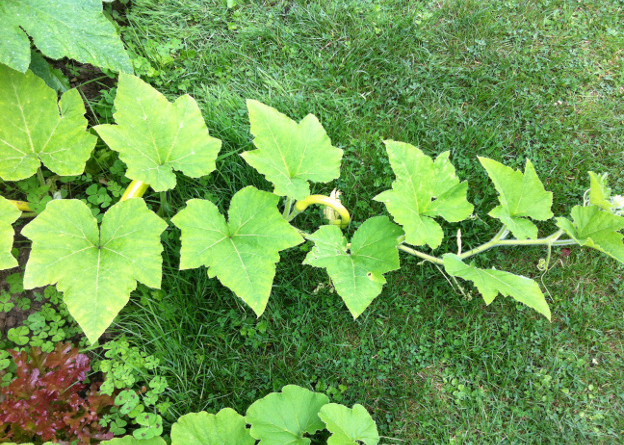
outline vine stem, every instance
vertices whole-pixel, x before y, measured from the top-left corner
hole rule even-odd
[[[131,198],[138,197],[142,197],[149,187],[150,186],[142,181],[133,180],[128,186],[121,197],[119,201],[124,201]]]
[[[41,187],[45,187],[46,183],[45,184],[45,180],[41,166],[37,169],[37,170],[36,174],[39,181]]]
[[[483,252],[494,247],[504,246],[545,245],[550,248],[553,246],[561,246],[578,244],[575,240],[569,239],[558,239],[564,234],[564,230],[559,230],[545,238],[522,240],[513,239],[509,240],[505,239],[509,232],[506,226],[503,226],[495,236],[489,241],[477,247],[459,255],[462,260]],[[418,257],[430,262],[443,265],[444,263],[442,258],[430,255],[416,250],[402,244],[404,237],[399,238],[400,243],[398,249],[410,254]]]
[[[144,196],[143,195],[149,186],[149,185],[141,181],[132,181],[126,189],[119,201],[124,201],[131,198]],[[37,213],[33,211],[28,202],[15,200],[7,200],[12,204],[19,210],[23,212],[22,217],[31,217],[36,216]]]
[[[444,261],[440,258],[433,256],[427,254],[416,250],[409,247],[403,244],[397,246],[398,249],[415,256],[419,257],[435,264],[443,265]]]
[[[294,198],[290,197],[288,197],[288,198],[285,205],[283,213],[283,217],[288,221],[291,219],[287,219],[291,216],[292,206],[293,206]]]
[[[337,212],[341,219],[339,220],[330,221],[330,224],[338,225],[342,228],[346,228],[350,222],[350,215],[348,211],[341,202],[337,199],[322,195],[310,195],[304,199],[295,203],[294,210],[285,218],[289,222],[299,214],[306,210],[310,205],[314,204],[323,205],[331,208]]]
[[[472,256],[487,250],[495,246],[500,240],[504,240],[509,233],[509,231],[506,226],[503,226],[491,240],[481,245],[462,254],[457,255],[462,259]]]
[[[559,238],[564,232],[563,230],[559,230],[548,237],[540,239],[534,240],[505,240],[499,241],[497,245],[542,245],[561,246],[578,244],[576,240],[570,239],[564,239],[560,240]]]
[[[167,193],[166,191],[162,191],[161,193],[160,191],[160,206],[157,213],[160,217],[168,215],[170,213],[171,207],[168,201],[167,197]]]
[[[14,205],[17,209],[23,212],[34,212],[31,208],[29,203],[24,201],[9,200],[10,203]]]

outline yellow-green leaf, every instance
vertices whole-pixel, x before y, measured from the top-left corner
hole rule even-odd
[[[57,92],[46,85],[44,81],[29,70],[25,75],[0,64],[0,115],[3,119],[0,123],[0,178],[12,181],[25,179],[35,174],[41,163],[57,174],[63,176],[80,175],[84,170],[85,164],[96,142],[97,138],[86,131],[87,123],[84,104],[78,91],[74,89],[65,92],[57,104]]]
[[[500,205],[491,210],[489,215],[498,219],[505,224],[517,239],[536,239],[538,235],[538,229],[527,217],[542,221],[552,218],[553,214],[551,210],[553,199],[553,193],[546,191],[535,170],[531,161],[527,159],[524,174],[493,160],[479,157],[479,159],[498,191]]]
[[[301,200],[310,194],[309,181],[326,183],[339,177],[343,151],[332,146],[329,138],[316,116],[309,114],[299,124],[273,108],[253,100],[247,100],[251,132],[254,136],[254,145],[259,149],[241,154],[246,161],[273,183],[277,195],[286,196]]]
[[[624,229],[624,217],[616,215],[604,210],[599,205],[592,205],[587,207],[580,206],[576,206],[571,210],[572,222],[563,217],[557,218],[557,225],[569,235],[573,239],[581,245],[590,247],[603,252],[624,264],[624,250],[623,235],[619,232]]]
[[[320,408],[328,403],[328,399],[324,394],[316,393],[294,385],[287,385],[278,393],[272,393],[253,403],[246,412],[246,421],[251,424],[251,435],[260,441],[258,445],[309,445],[311,440],[303,435],[308,434],[313,434],[325,426],[318,416]]]
[[[472,213],[474,207],[466,200],[467,182],[460,183],[453,166],[449,160],[449,152],[441,153],[434,161],[419,149],[407,143],[389,140],[384,141],[391,165],[396,177],[391,189],[383,192],[375,197],[376,201],[383,202],[397,223],[401,225],[405,231],[406,243],[414,245],[428,245],[432,248],[439,247],[444,235],[441,226],[433,219],[438,216],[450,222],[462,221]]]
[[[101,0],[1,0],[0,8],[0,62],[20,72],[26,72],[30,62],[30,36],[41,52],[52,59],[71,58],[81,62],[116,71],[132,72],[132,65],[114,26],[103,14]]]
[[[319,416],[325,423],[327,428],[332,434],[328,440],[326,445],[357,445],[361,443],[368,445],[376,445],[379,441],[379,436],[376,424],[365,408],[359,404],[355,404],[351,410],[345,406],[334,403],[329,403],[320,409]]]
[[[611,190],[607,187],[606,182],[606,176],[604,175],[600,176],[591,171],[587,173],[589,173],[590,179],[590,204],[597,205],[605,210],[609,210],[612,208],[612,204],[609,200]]]
[[[193,199],[187,202],[187,207],[172,218],[172,222],[182,230],[181,239],[182,243],[180,269],[194,268],[204,265],[208,267],[208,274],[211,278],[216,276],[224,286],[229,288],[252,308],[259,317],[263,313],[270,296],[276,265],[280,258],[279,251],[295,246],[303,241],[297,230],[284,220],[277,208],[278,196],[248,186],[235,194],[231,201],[227,221],[214,204],[207,200]]]
[[[175,188],[176,178],[173,170],[180,171],[186,175],[195,178],[207,175],[215,169],[215,161],[221,146],[221,141],[210,136],[200,110],[195,100],[188,95],[181,96],[172,104],[158,91],[137,77],[121,74],[115,102],[116,111],[114,115],[117,125],[99,125],[94,128],[112,150],[119,151],[121,160],[128,166],[126,177],[147,183],[156,191],[163,191]]]
[[[193,413],[187,414],[181,417],[172,425],[171,434],[172,445],[254,445],[256,441],[251,436],[244,417],[231,408],[224,408],[216,414],[210,414],[206,412]]]
[[[381,292],[386,280],[382,274],[400,268],[399,257],[397,247],[402,231],[398,226],[390,222],[387,216],[377,216],[365,221],[358,229],[353,236],[350,247],[347,247],[347,241],[337,226],[322,226],[308,238],[316,244],[308,254],[304,263],[317,267],[325,267],[337,292],[344,301],[354,318],[359,316]]]
[[[472,281],[482,295],[487,305],[491,303],[499,293],[505,296],[509,296],[522,303],[532,308],[544,316],[550,321],[551,319],[551,313],[544,296],[538,284],[533,280],[526,277],[494,269],[483,269],[464,263],[456,254],[445,254],[443,257],[445,270],[450,275]]]
[[[95,342],[111,323],[120,310],[127,304],[131,290],[135,289],[138,281],[154,288],[159,288],[161,283],[162,265],[160,235],[167,226],[165,222],[148,209],[144,201],[138,197],[114,205],[105,214],[100,228],[87,205],[77,200],[54,200],[48,203],[45,210],[22,230],[22,234],[32,240],[32,247],[24,278],[24,285],[26,289],[56,284],[58,290],[64,293],[64,302],[91,342]]]
[[[14,205],[0,195],[0,270],[11,268],[18,265],[17,261],[10,252],[13,244],[14,232],[12,225],[19,217],[21,213]]]

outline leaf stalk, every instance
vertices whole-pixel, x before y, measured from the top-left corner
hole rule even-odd
[[[160,194],[160,206],[157,213],[160,217],[165,216],[171,213],[171,206],[167,198],[167,192],[165,191],[161,191]]]
[[[9,200],[10,203],[14,205],[17,209],[23,212],[33,212],[28,202],[23,201]]]
[[[294,198],[288,196],[283,213],[283,217],[288,221],[291,221],[287,218],[289,218],[291,214],[292,208],[294,202]]]
[[[421,258],[432,263],[442,265],[444,264],[443,259],[429,255],[423,252],[418,251],[407,246],[403,244],[399,244],[397,247],[398,249],[410,254]]]
[[[126,189],[120,199],[120,201],[124,201],[128,199],[138,197],[142,197],[149,187],[150,186],[142,181],[133,180]]]
[[[40,184],[41,187],[45,187],[46,185],[45,179],[41,166],[37,169],[36,175]]]
[[[337,212],[340,217],[340,220],[330,221],[330,224],[338,225],[341,228],[346,228],[349,224],[351,219],[348,211],[339,200],[323,195],[311,195],[298,202],[294,205],[294,210],[286,219],[290,221],[299,214],[306,210],[310,205],[315,204],[326,206],[331,208]]]
[[[549,249],[553,246],[562,246],[579,244],[571,239],[558,239],[564,234],[564,230],[559,230],[544,238],[522,240],[514,239],[507,240],[506,237],[510,233],[506,226],[503,226],[495,236],[489,241],[475,248],[460,254],[459,258],[463,260],[470,257],[481,253],[494,247],[507,246],[540,245],[546,245]],[[410,254],[418,257],[435,264],[443,265],[444,262],[442,258],[430,255],[411,248],[403,244],[399,244],[398,249]],[[404,237],[401,237],[400,242],[404,242]]]

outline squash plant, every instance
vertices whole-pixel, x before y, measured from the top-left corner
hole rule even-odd
[[[377,445],[380,439],[376,424],[371,416],[362,405],[356,404],[351,408],[335,403],[330,403],[326,395],[314,392],[295,385],[287,385],[279,392],[271,393],[249,406],[244,417],[231,408],[224,408],[215,415],[204,412],[185,414],[172,425],[171,434],[171,445],[207,445],[211,444],[254,445],[259,440],[259,445],[278,445],[283,444],[308,445],[312,441],[307,437],[327,428],[331,434],[327,441],[327,445],[356,445],[360,443],[367,445]],[[134,435],[102,442],[103,445],[167,445],[162,437],[153,437],[147,442]]]
[[[395,177],[392,188],[374,197],[385,205],[391,217],[381,215],[366,220],[348,240],[341,231],[350,221],[349,213],[335,196],[310,195],[310,182],[326,183],[339,177],[342,151],[334,146],[317,118],[310,114],[298,123],[258,101],[247,101],[254,150],[241,154],[248,164],[263,174],[274,187],[272,193],[247,186],[232,196],[226,216],[208,200],[193,199],[170,220],[181,230],[180,269],[207,266],[207,273],[235,293],[260,317],[267,306],[280,252],[309,240],[314,244],[303,263],[325,269],[353,317],[358,317],[382,291],[386,274],[400,268],[400,253],[409,254],[444,268],[447,275],[472,282],[489,305],[499,293],[526,304],[550,320],[551,312],[539,285],[530,278],[491,268],[479,268],[466,260],[491,248],[514,245],[545,245],[549,260],[552,246],[574,245],[589,246],[624,263],[622,196],[611,196],[604,177],[590,172],[590,188],[582,203],[571,210],[571,218],[556,217],[557,231],[542,237],[533,221],[551,221],[553,193],[546,191],[529,159],[523,173],[484,157],[479,160],[499,193],[499,203],[488,215],[500,222],[501,228],[490,241],[464,252],[459,231],[457,252],[435,253],[445,236],[439,218],[453,224],[471,216],[474,207],[467,201],[467,184],[458,178],[447,151],[433,159],[407,142],[384,141]],[[176,186],[175,170],[194,178],[211,174],[222,142],[210,136],[197,104],[189,95],[172,102],[135,76],[121,74],[115,102],[115,125],[100,125],[93,128],[127,165],[127,176],[133,180],[119,202],[108,209],[99,227],[86,204],[78,200],[52,200],[40,214],[21,231],[33,244],[24,279],[25,289],[54,284],[62,292],[68,308],[91,342],[96,342],[124,305],[138,282],[157,288],[161,284],[162,266],[160,235],[168,225],[140,199],[149,186],[161,194]],[[0,65],[0,114],[6,117],[0,126],[0,179],[17,180],[41,173],[41,163],[59,175],[80,175],[96,138],[87,131],[83,105],[74,89],[65,92],[57,105],[55,93],[30,72],[22,74]],[[15,264],[10,255],[12,224],[19,215],[6,199],[0,199],[0,260],[5,268]],[[329,207],[329,223],[310,234],[293,227],[292,221],[313,203]],[[29,210],[26,202],[11,202],[19,210]]]
[[[0,4],[0,22],[3,26],[0,30],[0,63],[25,74],[31,63],[31,45],[29,37],[43,54],[53,59],[72,58],[84,63],[89,63],[112,71],[133,72],[132,65],[113,24],[103,15],[102,0],[3,0]]]

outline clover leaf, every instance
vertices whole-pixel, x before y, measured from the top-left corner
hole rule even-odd
[[[0,291],[0,312],[9,312],[15,305],[11,300],[11,294],[5,291]]]
[[[7,369],[10,365],[11,364],[11,360],[9,352],[5,350],[1,349],[0,350],[0,371]]]
[[[136,408],[140,404],[140,399],[138,395],[133,391],[129,389],[125,389],[119,393],[115,399],[115,405],[119,406],[119,410],[121,414],[126,415]]]
[[[20,346],[26,345],[28,342],[28,336],[30,332],[29,328],[25,326],[19,326],[19,327],[8,329],[7,336],[9,340]]]

